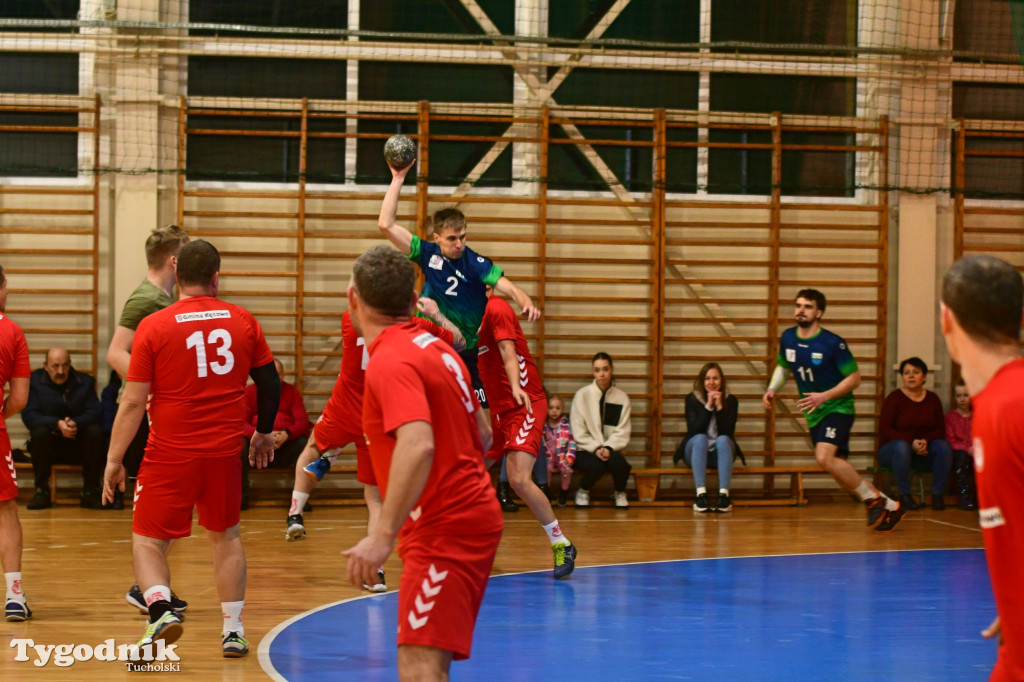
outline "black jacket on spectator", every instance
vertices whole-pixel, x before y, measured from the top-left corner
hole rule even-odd
[[[711,421],[712,414],[715,414],[718,434],[730,437],[733,442],[736,454],[746,466],[745,459],[734,435],[738,414],[738,400],[735,396],[730,394],[726,397],[723,409],[714,413],[706,408],[704,404],[692,391],[685,399],[685,413],[687,424],[687,434],[677,449],[675,460],[682,461],[686,443],[695,435],[706,434]]]
[[[96,391],[94,378],[71,368],[66,382],[59,386],[53,383],[45,369],[41,368],[31,372],[28,401],[21,413],[22,422],[31,430],[42,425],[54,430],[59,420],[69,417],[73,419],[80,430],[92,424],[100,425],[101,407]]]

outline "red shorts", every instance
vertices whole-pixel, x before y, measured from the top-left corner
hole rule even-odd
[[[543,428],[547,415],[547,403],[544,397],[532,400],[532,415],[523,407],[518,407],[501,413],[497,418],[500,431],[496,431],[494,440],[496,444],[503,440],[503,447],[505,451],[515,450],[529,453],[536,457],[540,455],[543,435]]]
[[[404,563],[399,589],[398,629],[397,644],[425,646],[453,652],[455,661],[470,657],[474,627],[501,536],[501,530],[477,535],[439,535],[423,538],[403,539],[399,552]]]
[[[175,461],[154,461],[144,458],[139,470],[134,497],[133,532],[143,536],[161,539],[188,537],[191,533],[193,509],[198,508],[198,521],[201,526],[213,532],[222,532],[238,524],[240,519],[241,489],[241,461],[236,453],[229,457],[192,458]]]
[[[993,669],[990,674],[989,682],[1014,682],[1023,679],[1024,672],[1019,661],[1015,662],[1011,661],[1011,656],[1007,655],[1006,650],[1007,645],[1004,643],[998,646],[997,661]]]
[[[378,486],[373,470],[368,449],[363,432],[358,425],[347,424],[335,418],[325,410],[314,425],[313,434],[317,447],[322,454],[336,454],[341,448],[350,443],[355,445],[357,456],[357,480],[365,485]]]
[[[500,461],[505,452],[504,438],[501,432],[498,420],[498,416],[493,410],[490,414],[490,418],[492,433],[492,444],[489,450],[485,454],[485,458],[495,461]]]
[[[6,429],[0,429],[0,453],[3,453],[3,458],[0,462],[0,501],[4,501],[18,498],[17,478],[10,444],[9,435]]]

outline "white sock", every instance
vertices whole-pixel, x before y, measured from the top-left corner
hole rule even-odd
[[[546,526],[545,524],[543,527],[549,538],[549,540],[552,545],[559,544],[571,544],[564,536],[561,531],[557,519]]]
[[[706,487],[704,486],[698,486],[696,489],[696,493],[697,495],[706,494]]]
[[[144,599],[147,606],[149,606],[158,601],[163,601],[170,602],[171,598],[171,591],[169,587],[164,585],[154,585],[144,592]]]
[[[868,484],[867,482],[862,479],[860,483],[853,492],[863,501],[865,501],[875,498],[876,494]]]
[[[232,602],[221,602],[222,613],[223,617],[223,626],[222,630],[223,636],[233,632],[244,637],[244,629],[241,619],[241,614],[244,604],[244,600]]]
[[[6,600],[13,600],[24,604],[24,595],[22,587],[22,576],[20,571],[5,573],[6,585]]]
[[[886,496],[883,495],[886,501],[885,505],[887,510],[891,511],[899,508],[899,503]]]
[[[301,514],[304,507],[310,495],[311,494],[298,491],[299,490],[293,490],[291,506],[289,511],[289,515]]]
[[[719,491],[719,495],[726,495],[726,497],[729,493],[729,489],[727,488],[720,488]]]

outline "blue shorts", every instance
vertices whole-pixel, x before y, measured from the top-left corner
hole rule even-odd
[[[844,457],[849,456],[849,439],[854,421],[854,414],[832,413],[825,416],[816,426],[812,427],[810,432],[812,441],[815,444],[822,442],[837,446],[839,456]]]
[[[469,371],[473,389],[480,405],[484,409],[489,409],[489,405],[486,396],[482,381],[480,378],[478,368],[478,348],[474,348],[461,351],[459,355]]]

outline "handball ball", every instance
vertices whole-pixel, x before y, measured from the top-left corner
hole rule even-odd
[[[397,170],[401,170],[409,165],[415,160],[417,152],[416,144],[407,136],[400,134],[396,134],[389,138],[384,145],[384,156],[389,165]]]

